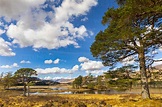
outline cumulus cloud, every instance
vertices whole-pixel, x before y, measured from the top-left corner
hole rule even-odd
[[[53,61],[54,64],[58,64],[60,61],[61,60],[57,58],[57,59]]]
[[[19,67],[17,63],[13,63],[12,65],[4,65],[0,66],[0,68],[4,68],[7,69],[12,68]]]
[[[71,77],[61,77],[63,76],[59,77],[54,77],[49,76],[42,78],[45,80],[52,80],[65,79],[71,79]]]
[[[162,60],[161,62],[162,58],[158,58],[160,59],[153,59],[156,60],[160,60],[155,62],[154,61],[153,66],[160,65],[162,64]]]
[[[21,15],[22,15],[28,11],[32,8],[37,7],[41,4],[42,4],[46,1],[44,0],[17,0],[16,2],[12,0],[0,0],[0,16],[2,17],[4,16],[6,20],[10,21],[12,19],[16,19]]]
[[[88,58],[84,57],[79,57],[78,60],[80,62],[88,62],[90,60]]]
[[[36,70],[38,74],[65,74],[63,73],[68,74],[73,73],[77,71],[76,67],[77,69],[76,64],[72,69],[60,68],[59,67],[47,68],[44,69],[40,68],[34,69]]]
[[[56,49],[61,47],[65,47],[69,45],[73,45],[76,49],[80,47],[78,43],[77,42],[78,39],[83,39],[89,35],[91,35],[91,32],[87,30],[87,28],[83,25],[77,26],[77,27],[72,23],[72,19],[80,16],[85,15],[89,12],[92,6],[96,6],[97,4],[97,0],[83,0],[78,2],[78,0],[63,0],[61,3],[60,0],[54,1],[56,0],[50,0],[50,2],[54,2],[54,4],[55,4],[59,2],[62,4],[59,6],[51,6],[51,3],[46,2],[46,0],[19,0],[15,1],[7,0],[1,0],[0,5],[0,17],[4,17],[5,21],[10,21],[11,23],[8,27],[8,28],[6,32],[7,36],[12,40],[12,44],[18,44],[21,48],[30,46],[34,49],[44,48],[51,49]],[[50,4],[51,8],[47,10],[49,11],[44,11],[48,9],[46,9]],[[16,22],[12,23],[12,21],[13,20]]]
[[[81,65],[81,70],[85,71],[88,75],[90,73],[95,74],[99,74],[107,71],[102,69],[104,69],[104,66],[101,61],[94,61],[87,59],[89,58],[84,57],[80,57],[79,56],[78,61],[81,62],[80,67]]]
[[[159,46],[159,51],[162,52],[162,45],[160,48]]]
[[[28,64],[32,62],[28,61],[22,60],[20,63],[24,64]]]
[[[53,80],[53,78],[49,76],[42,78],[45,80]]]
[[[4,32],[5,34],[5,30],[0,29],[0,34],[1,36]]]
[[[49,60],[45,60],[44,63],[47,64],[52,64],[53,61],[51,59]]]
[[[84,18],[80,20],[82,21],[87,21],[88,19],[88,17],[84,17]]]
[[[43,62],[46,64],[53,64],[51,63],[58,64],[60,61],[61,60],[57,58],[57,59],[53,61],[52,59],[46,60]]]
[[[104,70],[96,70],[92,71],[86,71],[87,74],[91,74],[89,73],[94,74],[98,75],[107,71]]]
[[[11,44],[10,43],[5,41],[4,39],[0,38],[0,56],[14,56],[17,55],[13,52],[12,51],[11,47],[10,49]]]
[[[82,66],[81,70],[91,70],[89,71],[95,70],[99,70],[103,68],[105,66],[101,63],[103,62],[97,61],[90,61],[82,63],[81,64],[81,68]]]
[[[72,69],[72,71],[78,71],[79,70],[79,66],[77,65],[75,65]]]
[[[131,65],[135,63],[135,56],[130,56],[122,60],[122,64],[127,65]]]

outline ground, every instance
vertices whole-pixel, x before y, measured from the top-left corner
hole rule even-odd
[[[92,94],[77,94],[75,95],[57,95],[39,96],[32,96],[28,97],[18,96],[8,97],[0,98],[0,107],[162,107],[162,95],[160,94],[154,94],[152,95],[152,99],[149,99],[145,100],[141,99],[140,95],[129,94],[115,95],[104,95],[100,94],[96,95]]]
[[[0,92],[0,107],[162,107],[162,94],[153,94],[152,92],[151,97],[153,99],[148,99],[144,100],[142,99],[140,94],[111,94],[107,95],[101,94],[70,94],[72,95],[64,94],[57,94],[37,95],[31,95],[28,97],[23,97],[22,94],[22,90],[17,91],[15,90],[5,90],[1,89]],[[55,87],[42,86],[40,87],[32,87],[32,91],[49,92],[50,94],[51,90],[48,89],[51,88],[57,88]],[[71,90],[71,88],[70,87],[66,87],[66,88]],[[18,88],[23,88],[21,87],[15,87]]]

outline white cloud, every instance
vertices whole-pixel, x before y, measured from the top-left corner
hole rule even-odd
[[[44,80],[52,80],[53,78],[49,76],[45,77],[44,76]]]
[[[88,62],[90,60],[88,58],[84,57],[79,57],[78,60],[80,62]]]
[[[79,66],[77,65],[75,65],[72,69],[72,71],[78,71],[79,70]]]
[[[25,63],[28,64],[32,62],[28,61],[22,60],[20,63],[25,64]]]
[[[0,26],[3,26],[4,25],[3,22],[0,21]]]
[[[79,56],[78,61],[81,62],[80,67],[81,65],[81,70],[85,71],[88,75],[89,73],[96,74],[100,74],[104,72],[105,72],[107,71],[102,69],[104,69],[104,66],[101,61],[94,61],[87,59],[89,58],[84,57],[80,57]]]
[[[12,65],[4,65],[0,66],[0,68],[5,68],[6,69],[19,67],[17,63],[13,63]]]
[[[89,71],[90,69],[90,71],[95,70],[99,70],[103,68],[105,66],[101,63],[103,62],[97,61],[90,61],[82,63],[81,64],[81,68],[82,66],[81,70],[85,70]]]
[[[7,65],[2,65],[0,68],[13,68],[11,66]]]
[[[88,17],[84,17],[84,18],[80,20],[82,21],[87,21],[88,19]]]
[[[57,59],[53,61],[54,60],[48,59],[50,60],[45,60],[44,63],[47,64],[53,64],[51,63],[58,64],[60,61],[61,60],[57,58]]]
[[[161,51],[162,53],[162,45],[160,48],[159,46],[159,51]]]
[[[1,18],[3,16],[5,16],[5,19],[8,21],[12,20],[10,19],[15,19],[19,18],[20,15],[22,15],[28,11],[32,8],[37,7],[41,4],[42,4],[46,1],[44,0],[16,0],[16,2],[12,0],[0,0],[0,14]]]
[[[19,67],[17,63],[13,63],[12,67]]]
[[[61,59],[57,59],[53,61],[54,64],[58,64],[60,60]]]
[[[44,63],[47,64],[52,64],[53,61],[51,59],[49,60],[45,60]]]
[[[130,65],[135,64],[135,56],[130,56],[122,60],[122,63],[125,65]]]
[[[153,55],[158,54],[158,51],[152,51],[151,54]]]
[[[162,61],[157,61],[153,63],[153,66],[160,65],[162,64]],[[160,59],[153,59],[156,60],[162,60],[162,58],[158,58]]]
[[[86,15],[89,10],[90,10],[92,6],[96,6],[97,4],[97,0],[86,0],[78,2],[79,1],[73,0],[63,0],[60,6],[53,6],[53,10],[46,12],[41,8],[43,6],[40,4],[44,4],[46,0],[19,0],[15,1],[7,0],[1,0],[0,5],[0,17],[4,16],[6,21],[12,20],[10,19],[16,20],[16,24],[14,23],[10,24],[8,27],[7,32],[7,36],[11,39],[13,44],[18,44],[21,48],[31,46],[35,49],[43,48],[52,49],[56,49],[61,47],[65,47],[69,45],[73,45],[76,49],[80,47],[78,43],[77,42],[78,39],[83,39],[89,35],[91,34],[91,32],[87,30],[85,26],[83,25],[78,26],[80,27],[75,27],[72,22],[71,19],[78,17],[82,15]],[[46,20],[47,16],[49,19],[49,21]],[[58,0],[56,1],[59,2]],[[46,7],[45,5],[44,8]]]
[[[54,77],[48,76],[43,78],[45,79],[43,80],[52,80],[65,79],[71,79],[71,77]]]
[[[86,71],[87,75],[88,74],[92,73],[90,74],[95,74],[98,75],[108,71],[104,70],[95,70],[93,71]]]
[[[61,22],[63,20],[67,20],[73,16],[85,15],[91,8],[93,6],[97,5],[97,0],[85,0],[81,2],[77,2],[76,0],[64,0],[61,5],[60,7],[56,8],[55,9],[56,13],[55,17],[57,17],[54,19],[58,21],[56,22]]]
[[[8,46],[12,45],[10,43],[5,41],[4,39],[0,38],[0,56],[13,56],[17,55],[13,52],[12,53],[12,49]]]
[[[0,37],[4,32],[5,34],[5,30],[0,29]]]
[[[44,69],[40,68],[34,69],[36,70],[38,74],[68,74],[72,73],[76,71],[76,67],[75,65],[72,69],[60,68],[59,67],[47,68]]]

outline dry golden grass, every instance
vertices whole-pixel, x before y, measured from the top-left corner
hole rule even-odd
[[[152,99],[142,100],[140,96],[141,95],[131,95],[127,94],[117,95],[105,95],[97,94],[99,95],[89,94],[77,94],[75,95],[60,95],[42,96],[32,96],[28,97],[18,96],[9,97],[9,96],[4,98],[0,98],[0,107],[162,107],[162,95],[158,94],[154,94],[152,95]]]
[[[35,95],[28,97],[19,96],[22,95],[22,91],[15,91],[7,90],[3,90],[3,88],[0,88],[0,107],[162,107],[162,94],[151,94],[152,99],[143,100],[140,95],[130,94],[115,94],[111,95],[95,94],[77,94],[65,95],[55,94],[57,95],[52,94],[50,95],[50,92],[54,92],[56,90],[51,90],[51,88],[59,87],[63,87],[61,86],[32,86],[31,89],[32,92],[49,92],[49,94],[46,96],[37,96]],[[68,87],[68,90],[74,90],[70,87],[66,86],[67,89]],[[22,87],[16,87],[19,88],[24,88]],[[81,91],[83,90],[78,90]]]

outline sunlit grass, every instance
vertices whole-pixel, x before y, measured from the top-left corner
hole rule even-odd
[[[143,100],[140,95],[134,95],[124,94],[118,95],[120,94],[114,95],[105,95],[97,94],[99,95],[89,94],[77,94],[75,95],[62,95],[36,96],[25,97],[21,96],[17,96],[9,97],[10,96],[3,98],[1,96],[0,101],[0,107],[2,106],[5,107],[162,107],[162,95],[160,94],[154,94],[152,95],[152,99]]]
[[[46,96],[41,96],[35,95],[28,97],[23,97],[22,95],[22,91],[16,91],[8,90],[4,90],[3,87],[1,88],[0,93],[0,107],[162,107],[162,94],[151,94],[151,97],[152,99],[143,100],[139,94],[114,94],[110,95],[98,94],[74,94],[68,95],[54,94],[50,94],[50,92],[51,92],[55,91],[50,89],[54,87],[50,87],[49,89],[48,85],[47,87],[31,87],[34,93],[35,92],[41,91],[45,92],[49,92],[49,94]],[[19,87],[17,88],[21,88],[23,87]],[[71,88],[68,89],[72,90]]]

